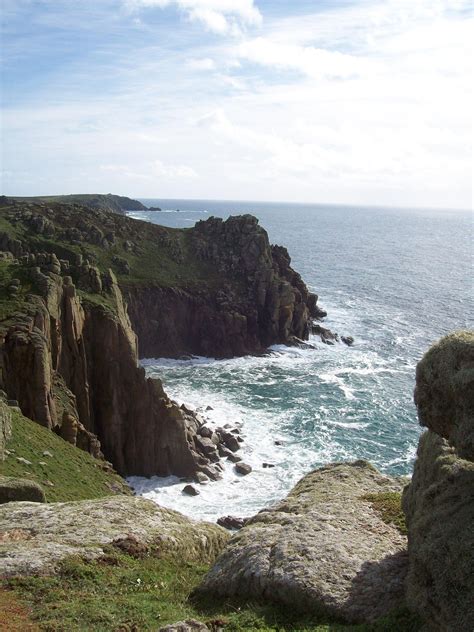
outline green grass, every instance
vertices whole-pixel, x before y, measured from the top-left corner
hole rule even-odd
[[[218,286],[222,285],[222,277],[210,263],[198,260],[192,251],[190,230],[168,228],[114,214],[99,218],[87,214],[87,209],[77,209],[72,207],[65,213],[66,204],[58,204],[53,201],[51,205],[55,212],[52,216],[46,215],[59,231],[68,226],[75,226],[82,219],[102,230],[104,234],[108,232],[106,222],[113,222],[117,235],[116,243],[107,248],[85,241],[80,244],[73,244],[57,235],[53,237],[47,237],[41,234],[33,233],[23,222],[11,222],[8,214],[19,211],[18,207],[7,206],[0,209],[0,228],[11,236],[28,243],[33,251],[55,253],[59,259],[74,260],[76,254],[81,254],[103,272],[110,268],[115,272],[122,286],[147,285],[188,288],[199,286],[203,287]],[[122,274],[113,258],[118,257],[128,262],[130,269],[130,274]],[[136,252],[130,252],[124,246],[125,239],[134,242],[138,248]],[[45,214],[45,209],[36,207],[34,212]],[[181,252],[182,260],[176,257],[177,252]]]
[[[362,497],[363,500],[366,500],[371,503],[374,509],[380,514],[382,519],[385,523],[392,524],[404,535],[407,535],[407,527],[401,503],[401,493],[395,492],[384,492],[380,493],[368,494]]]
[[[160,557],[158,551],[152,551],[137,559],[110,546],[103,558],[89,562],[76,558],[65,560],[56,576],[17,578],[5,583],[31,611],[43,631],[92,631],[101,632],[116,630],[155,631],[166,624],[191,618],[206,622],[212,630],[217,621],[223,622],[225,632],[253,631],[268,632],[286,631],[315,632],[414,632],[420,629],[420,622],[407,611],[400,611],[373,625],[342,625],[309,615],[297,615],[288,608],[281,608],[268,604],[215,600],[198,600],[191,597],[193,589],[199,584],[207,569],[204,565],[184,562],[173,557]]]
[[[0,466],[0,475],[23,478],[35,481],[43,487],[48,502],[89,499],[113,495],[111,485],[124,492],[128,492],[128,487],[118,473],[102,470],[102,462],[65,441],[54,433],[26,418],[19,412],[12,410],[12,435],[5,448],[11,452]],[[33,464],[27,465],[18,461],[16,457],[23,457]],[[50,452],[53,456],[43,456],[44,451]]]

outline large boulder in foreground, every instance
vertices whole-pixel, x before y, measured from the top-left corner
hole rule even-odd
[[[447,336],[431,347],[418,364],[416,374],[415,402],[417,407],[420,423],[447,440],[455,447],[459,456],[474,461],[474,331],[460,331]]]
[[[471,632],[474,628],[474,461],[473,448],[474,426],[474,332],[458,332],[443,339],[430,349],[418,365],[415,399],[421,424],[429,428],[420,439],[412,481],[404,493],[403,502],[408,528],[409,571],[407,578],[407,598],[409,605],[424,618],[430,631]]]
[[[160,507],[151,501],[137,497],[115,497],[63,503],[42,504],[25,502],[9,503],[0,507],[0,576],[28,575],[42,573],[53,573],[60,561],[69,556],[76,555],[92,559],[102,555],[104,546],[114,543],[122,548],[127,547],[142,549],[148,546],[159,546],[160,553],[177,553],[182,560],[213,561],[220,552],[229,537],[227,532],[219,526],[208,523],[193,522],[177,512]]]
[[[35,481],[26,479],[10,477],[0,475],[0,505],[6,503],[18,501],[43,502],[46,502],[45,493],[42,487]]]
[[[264,598],[289,605],[294,610],[323,612],[348,621],[372,621],[402,604],[406,569],[406,539],[392,524],[386,524],[365,496],[372,493],[401,491],[401,483],[383,475],[364,460],[350,464],[333,464],[319,469],[305,476],[282,502],[254,516],[232,539],[197,591],[225,597]]]

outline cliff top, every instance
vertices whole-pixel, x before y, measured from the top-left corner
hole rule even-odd
[[[125,214],[126,211],[139,210],[148,210],[145,206],[138,201],[125,196],[110,194],[78,194],[60,195],[8,198],[28,203],[51,203],[53,202],[65,204],[78,204],[90,208],[107,210],[121,214]]]

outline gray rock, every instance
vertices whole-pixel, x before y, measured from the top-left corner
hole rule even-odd
[[[431,347],[417,366],[416,375],[415,402],[417,406],[420,423],[449,441],[457,450],[460,457],[474,461],[474,331],[457,332],[447,336]]]
[[[177,512],[160,507],[153,502],[140,497],[116,496],[91,500],[49,504],[31,503],[10,503],[0,506],[0,575],[7,576],[53,573],[62,559],[72,555],[82,556],[92,559],[103,555],[103,547],[116,541],[131,537],[144,544],[158,544],[163,552],[177,554],[184,560],[206,562],[212,561],[222,549],[229,536],[227,531],[211,523],[193,522]],[[18,530],[25,534],[23,538],[17,539]]]
[[[403,603],[407,560],[406,555],[406,539],[394,526],[384,523],[371,504],[362,498],[365,494],[401,490],[400,482],[381,474],[367,462],[358,461],[352,464],[334,464],[319,469],[304,477],[283,501],[271,508],[262,511],[254,517],[236,534],[199,587],[198,592],[221,597],[268,599],[285,604],[297,611],[326,611],[329,615],[349,621],[373,621]]]
[[[203,623],[196,620],[185,620],[187,621],[182,621],[169,625],[160,628],[158,632],[210,632],[210,629]]]
[[[217,519],[217,524],[227,529],[234,530],[238,530],[242,528],[246,523],[246,519],[233,516],[224,516]]]
[[[249,465],[243,462],[240,461],[235,464],[235,468],[236,472],[242,475],[247,475],[251,473],[253,468]]]
[[[227,460],[231,462],[236,463],[240,462],[241,458],[241,457],[231,452],[227,455]]]
[[[0,504],[8,503],[17,501],[44,502],[46,501],[44,491],[38,483],[27,479],[0,476]]]
[[[406,583],[408,604],[427,622],[427,629],[434,632],[456,631],[469,632],[474,629],[474,346],[474,332],[457,332],[444,338],[428,351],[418,365],[415,397],[420,423],[430,428],[420,438],[412,481],[404,490],[403,503],[408,529],[409,570]]]
[[[190,485],[186,485],[181,492],[187,495],[194,496],[196,496],[200,494],[199,490],[197,490],[194,486]]]
[[[32,465],[32,462],[28,460],[23,457],[16,457],[17,461],[25,465]]]

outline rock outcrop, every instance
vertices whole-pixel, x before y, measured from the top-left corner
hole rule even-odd
[[[39,484],[31,480],[11,477],[1,476],[0,474],[0,504],[8,503],[16,501],[45,502],[46,500],[44,490]]]
[[[474,629],[474,457],[473,448],[474,426],[474,332],[458,332],[443,339],[428,351],[417,367],[415,399],[421,424],[429,428],[420,439],[412,481],[404,493],[403,502],[408,528],[409,571],[407,578],[407,597],[409,605],[424,618],[430,631],[469,632]]]
[[[284,247],[270,245],[267,233],[253,216],[245,215],[226,219],[214,218],[199,222],[189,231],[191,248],[196,260],[210,264],[212,274],[205,286],[189,286],[185,288],[146,286],[124,287],[133,326],[138,335],[140,356],[149,357],[165,356],[178,357],[187,353],[218,357],[228,357],[259,352],[276,343],[290,343],[296,339],[307,339],[312,318],[318,315],[317,296],[310,293],[298,273],[291,268],[289,254]]]
[[[207,523],[193,522],[177,512],[162,508],[149,500],[124,496],[96,500],[46,504],[32,503],[10,503],[0,506],[0,576],[7,577],[12,576],[54,573],[60,561],[72,555],[93,559],[103,555],[105,545],[112,545],[125,550],[136,550],[145,551],[150,547],[158,548],[160,555],[171,553],[177,554],[184,561],[212,562],[223,548],[229,536],[221,527]]]
[[[392,525],[384,522],[368,500],[363,498],[368,494],[401,490],[401,483],[381,474],[367,462],[358,461],[351,464],[334,464],[319,469],[305,476],[283,501],[248,520],[243,528],[234,536],[197,591],[223,597],[262,598],[286,604],[295,610],[324,612],[332,616],[352,622],[375,620],[403,603],[406,568],[406,538]]]
[[[9,406],[0,398],[0,465],[3,460],[5,455],[4,451],[7,441],[11,434],[11,412]]]
[[[211,478],[217,478],[219,473],[200,447],[197,431],[202,423],[190,410],[185,411],[167,397],[159,380],[146,379],[144,369],[138,367],[136,340],[115,277],[111,271],[99,276],[103,293],[97,299],[97,303],[80,300],[70,276],[63,277],[45,268],[51,264],[34,268],[36,277],[43,277],[43,296],[32,296],[26,313],[17,316],[6,332],[1,352],[3,388],[18,402],[23,414],[59,434],[76,445],[99,457],[103,454],[122,475],[172,474],[191,476],[200,470]]]

